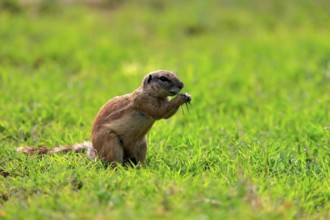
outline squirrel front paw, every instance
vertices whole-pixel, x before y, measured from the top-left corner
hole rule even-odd
[[[190,103],[192,98],[191,99],[191,95],[187,93],[182,93],[178,94],[179,98],[181,99],[183,103]]]

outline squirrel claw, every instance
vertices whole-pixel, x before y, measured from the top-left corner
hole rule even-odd
[[[190,94],[186,93],[182,93],[184,94],[180,94],[184,97],[185,97],[187,103],[190,103],[192,99]]]

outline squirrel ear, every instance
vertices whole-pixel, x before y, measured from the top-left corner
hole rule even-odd
[[[148,85],[150,83],[152,79],[152,75],[150,73],[147,80]]]

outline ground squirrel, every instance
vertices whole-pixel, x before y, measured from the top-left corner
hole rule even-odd
[[[186,93],[179,93],[184,86],[175,73],[164,70],[159,70],[150,73],[145,76],[140,87],[133,92],[125,95],[112,98],[101,108],[94,121],[91,134],[91,142],[86,142],[69,146],[58,147],[51,149],[44,147],[18,147],[17,151],[29,154],[35,153],[42,154],[49,154],[59,152],[87,150],[87,154],[90,159],[94,160],[98,158],[115,166],[118,164],[126,164],[131,163],[135,165],[142,164],[146,158],[147,144],[145,136],[156,120],[169,118],[175,114],[180,106],[191,101],[191,96]],[[177,95],[172,100],[167,97]]]

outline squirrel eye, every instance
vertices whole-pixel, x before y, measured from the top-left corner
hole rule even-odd
[[[163,76],[162,76],[158,78],[161,79],[159,80],[166,82],[164,81],[170,82],[170,81],[167,77]]]

